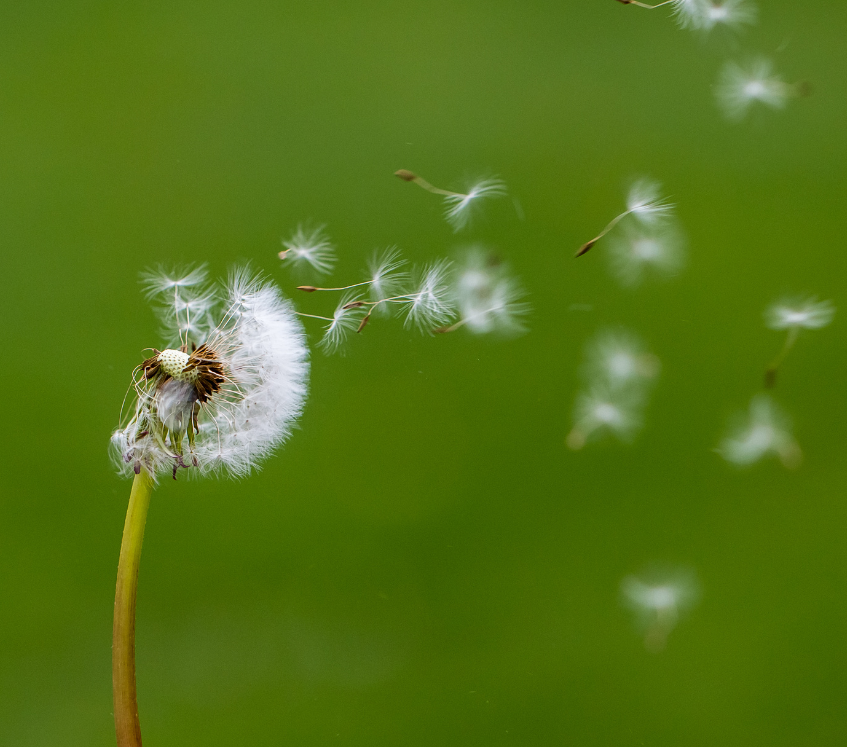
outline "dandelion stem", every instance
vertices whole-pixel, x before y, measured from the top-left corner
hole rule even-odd
[[[120,553],[116,589],[113,631],[113,688],[115,724],[118,747],[142,747],[136,695],[135,650],[135,617],[138,571],[145,526],[153,484],[152,476],[142,467],[134,479],[126,517]]]
[[[799,334],[799,327],[795,326],[789,328],[785,342],[782,349],[766,370],[765,375],[765,388],[772,388],[775,386],[777,373],[779,368],[786,358],[795,344]]]
[[[575,255],[575,257],[581,256],[589,251],[598,241],[604,237],[625,217],[630,214],[631,210],[627,210],[614,218],[597,236],[582,246]]]

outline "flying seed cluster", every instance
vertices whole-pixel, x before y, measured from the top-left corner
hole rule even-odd
[[[520,283],[512,274],[507,263],[494,251],[480,244],[463,247],[455,259],[443,258],[410,267],[396,246],[374,252],[368,264],[364,279],[348,285],[337,286],[299,285],[296,290],[310,294],[334,294],[338,299],[331,313],[320,314],[297,312],[303,317],[325,322],[320,346],[327,353],[338,352],[351,334],[362,333],[372,320],[401,316],[405,327],[427,333],[450,333],[464,327],[473,334],[515,334],[523,331],[523,318],[529,309]],[[323,228],[309,231],[301,225],[283,243],[285,248],[278,257],[297,273],[327,274],[335,262],[335,249]],[[465,215],[474,201],[490,194],[488,190],[493,180],[488,180],[488,187],[480,183],[452,204],[446,216],[455,227],[458,215]],[[438,189],[408,172],[401,171],[403,180],[423,182],[428,191],[445,192],[450,198],[457,194]],[[468,226],[468,220],[462,217],[461,226]]]
[[[715,94],[719,105],[730,120],[742,120],[754,105],[759,104],[775,109],[782,109],[790,99],[808,95],[810,89],[806,82],[787,83],[774,70],[772,61],[763,57],[749,57],[741,61],[728,61],[720,72]],[[666,7],[671,10],[679,26],[700,33],[716,32],[722,29],[734,33],[754,24],[758,21],[758,10],[751,0],[669,0],[655,4],[649,4],[632,0],[617,0],[624,4],[652,10]]]

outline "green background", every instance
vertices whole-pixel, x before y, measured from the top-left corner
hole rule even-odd
[[[280,239],[305,218],[325,222],[342,255],[333,280],[357,280],[372,249],[396,243],[414,262],[451,254],[465,241],[494,245],[522,278],[533,308],[529,334],[512,340],[408,334],[398,323],[374,323],[339,356],[313,355],[311,395],[298,432],[261,472],[245,480],[163,481],[153,496],[140,575],[138,630],[139,703],[145,743],[152,745],[501,745],[802,746],[840,743],[847,731],[847,543],[844,314],[847,68],[843,57],[847,7],[829,0],[762,2],[761,23],[736,42],[679,31],[664,10],[649,12],[608,0],[429,2],[6,2],[0,34],[0,222],[4,377],[0,522],[0,745],[113,745],[109,646],[115,572],[129,484],[113,474],[106,448],[133,367],[160,339],[156,320],[139,292],[138,272],[153,263],[208,261],[216,274],[247,258],[289,289],[293,280],[276,259]],[[664,363],[645,429],[632,448],[608,441],[574,454],[565,448],[584,344],[600,327],[617,322],[637,330]],[[764,328],[761,312],[776,296],[797,292],[831,299],[843,310],[830,328],[803,335],[781,375],[776,398],[791,414],[807,460],[795,473],[772,461],[737,471],[714,453],[729,415],[746,406],[783,337]],[[626,180],[644,172],[661,180],[675,200],[690,243],[689,267],[678,279],[624,291],[609,277],[602,247],[576,262],[572,253],[619,209]],[[620,579],[653,561],[687,565],[698,571],[703,599],[659,655],[648,654],[618,596]],[[725,58],[768,53],[788,80],[810,80],[815,95],[732,126],[718,112],[711,89]],[[506,200],[491,202],[476,228],[456,238],[442,218],[439,199],[392,177],[397,168],[413,169],[440,186],[459,185],[464,174],[500,174],[526,219]],[[297,308],[321,314],[332,299],[302,295]]]

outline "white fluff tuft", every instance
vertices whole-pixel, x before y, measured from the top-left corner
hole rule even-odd
[[[260,465],[290,434],[291,428],[303,408],[307,392],[308,356],[303,329],[289,301],[283,298],[277,287],[245,267],[234,272],[223,289],[224,302],[221,320],[210,333],[197,337],[180,331],[186,350],[205,345],[223,364],[225,383],[201,406],[192,387],[173,378],[146,380],[143,372],[135,381],[137,400],[128,423],[112,434],[112,452],[125,475],[144,467],[155,476],[182,467],[204,474],[222,471],[241,477]],[[183,451],[182,435],[175,443],[174,431],[184,431],[195,408],[198,428],[193,448]],[[155,288],[146,275],[145,282],[153,294],[166,295],[174,288],[161,282]]]

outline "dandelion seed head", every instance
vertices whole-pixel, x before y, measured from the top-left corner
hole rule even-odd
[[[769,456],[775,456],[788,468],[797,467],[802,459],[802,453],[792,434],[790,418],[768,395],[760,394],[753,398],[746,416],[736,418],[728,436],[722,442],[717,451],[727,460],[739,466],[747,466]]]
[[[196,288],[207,284],[208,272],[207,265],[203,264],[192,268],[176,268],[169,270],[161,266],[143,271],[140,276],[146,297],[151,298],[165,294],[176,289]]]
[[[413,285],[413,290],[405,295],[406,319],[405,323],[407,327],[415,326],[422,331],[430,331],[444,325],[452,319],[455,313],[455,309],[451,291],[450,279],[451,263],[446,260],[439,260],[422,268],[418,268],[415,274],[416,279]]]
[[[787,329],[818,329],[826,326],[833,320],[835,313],[835,308],[830,301],[818,301],[813,297],[808,298],[786,299],[773,304],[765,311],[765,320],[768,327],[778,330]]]
[[[679,26],[683,28],[696,29],[703,28],[705,22],[704,15],[703,0],[674,0],[671,6]]]
[[[478,246],[467,249],[455,277],[453,296],[459,315],[460,323],[475,334],[486,334],[494,332],[515,333],[523,330],[522,318],[528,311],[528,306],[521,301],[524,294],[516,280],[509,275],[508,267],[483,248]]]
[[[130,474],[146,468],[153,476],[182,469],[202,475],[223,470],[234,476],[246,475],[272,453],[287,436],[305,401],[308,372],[308,357],[303,329],[291,306],[274,285],[244,267],[234,273],[220,291],[222,299],[217,325],[196,338],[181,328],[181,347],[156,351],[137,370],[132,389],[135,400],[121,426],[112,434],[111,451],[121,471]],[[159,285],[156,294],[187,286],[177,284]],[[211,298],[219,295],[211,290],[201,290]],[[170,320],[179,326],[179,318]]]
[[[319,226],[310,228],[300,224],[290,238],[281,242],[285,248],[278,256],[285,262],[297,268],[309,268],[319,275],[330,273],[336,263],[335,249],[325,232],[325,226]]]
[[[638,286],[646,277],[665,278],[675,276],[685,264],[685,242],[683,234],[672,221],[650,228],[628,225],[610,237],[608,256],[611,272],[623,286]]]
[[[626,200],[627,211],[641,223],[652,226],[673,214],[674,204],[661,194],[661,185],[657,182],[647,178],[637,180],[629,189]]]
[[[773,65],[769,59],[759,58],[742,65],[732,61],[728,62],[722,70],[716,90],[716,94],[719,104],[730,119],[739,120],[745,116],[752,105],[757,102],[775,109],[783,108],[791,94],[792,88],[773,72]]]
[[[708,31],[719,25],[725,26],[736,30],[745,25],[751,25],[756,23],[758,15],[757,7],[748,0],[725,0],[718,2],[706,0],[703,7],[704,16],[702,26]]]
[[[408,273],[403,269],[406,265],[406,261],[400,255],[399,250],[395,247],[390,247],[380,253],[375,253],[368,265],[370,277],[369,282],[369,297],[371,301],[377,302],[393,298],[401,294],[404,286],[408,279]],[[390,308],[390,303],[382,303],[375,307],[376,312],[387,312]]]
[[[506,196],[506,184],[498,178],[493,177],[478,181],[469,188],[466,193],[445,195],[444,199],[446,204],[445,213],[446,221],[453,227],[454,232],[459,232],[468,226],[472,219],[473,214],[479,202],[483,199]]]
[[[603,385],[612,392],[633,387],[643,387],[652,382],[659,373],[660,364],[657,358],[649,352],[643,342],[632,332],[619,328],[601,330],[589,343],[586,350],[586,362],[583,369],[584,376],[587,381]]]
[[[699,586],[696,576],[692,570],[683,567],[665,568],[654,566],[639,574],[625,577],[621,584],[621,597],[624,604],[632,610],[637,628],[644,634],[645,647],[654,652],[664,649],[668,637],[685,613],[695,606],[699,599]]]
[[[574,431],[582,435],[584,441],[607,434],[613,435],[621,441],[630,442],[642,426],[641,411],[643,393],[634,389],[613,391],[603,384],[596,384],[579,394],[576,401],[574,417]]]
[[[330,353],[337,352],[351,332],[355,332],[365,313],[361,308],[348,306],[352,303],[356,303],[360,298],[353,293],[348,292],[342,296],[333,314],[332,319],[326,327],[320,345],[325,352]]]

